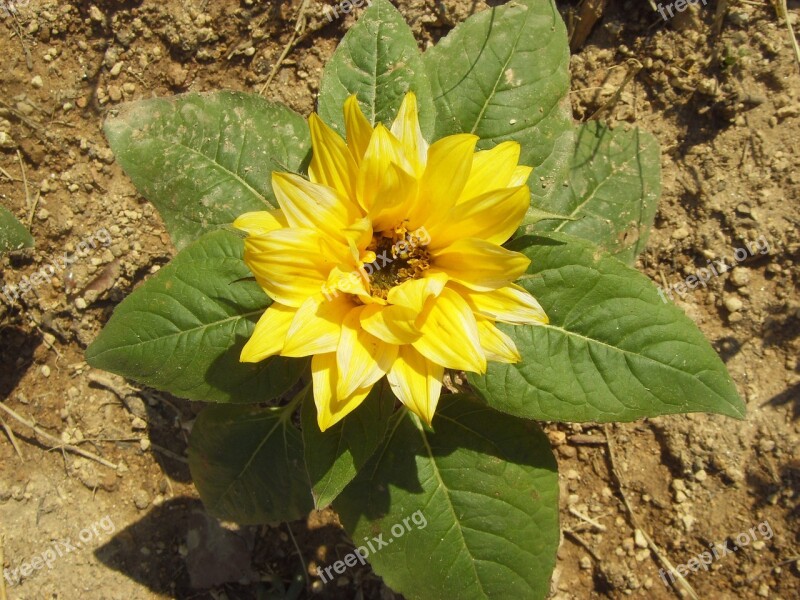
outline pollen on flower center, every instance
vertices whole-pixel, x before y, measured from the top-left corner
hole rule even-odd
[[[409,233],[403,224],[393,229],[376,233],[367,248],[368,252],[373,252],[376,258],[374,262],[368,264],[370,294],[374,297],[387,298],[389,290],[407,280],[420,278],[430,265],[430,258],[426,245],[429,240],[424,229]]]

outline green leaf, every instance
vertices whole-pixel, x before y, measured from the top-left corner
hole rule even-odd
[[[417,98],[421,130],[429,141],[434,131],[434,110],[432,96],[419,49],[412,33],[401,14],[388,0],[373,0],[371,5],[344,37],[325,67],[320,86],[319,113],[325,122],[344,134],[343,103],[351,95],[356,93],[366,117],[373,125],[381,122],[390,127],[406,93],[412,90]]]
[[[312,509],[310,486],[303,467],[303,447],[300,432],[290,423],[295,402],[287,407],[277,408],[264,408],[252,406],[213,406],[202,411],[194,423],[189,445],[189,462],[192,478],[209,513],[221,519],[234,521],[241,524],[262,524],[293,520],[306,516]]]
[[[333,427],[321,433],[317,421],[317,411],[311,391],[304,399],[302,411],[303,437],[305,449],[305,461],[313,489],[315,508],[321,509],[329,505],[355,476],[383,440],[395,402],[395,397],[385,379],[374,386],[373,390],[357,409]]]
[[[745,408],[722,361],[693,322],[679,309],[665,300],[648,278],[585,241],[558,233],[545,237],[524,237],[508,245],[532,259],[529,271],[518,282],[540,301],[551,322],[543,326],[499,326],[512,337],[522,357],[518,364],[490,363],[486,375],[469,375],[470,382],[493,408],[524,418],[578,422],[628,421],[657,415],[705,411],[743,419]]]
[[[567,180],[575,141],[569,99],[569,51],[565,25],[552,1],[529,0],[522,2],[515,2],[475,14],[459,25],[424,55],[437,112],[436,137],[459,133],[474,133],[480,137],[479,149],[488,149],[507,139],[517,141],[522,145],[521,163],[536,168],[529,182],[534,203],[542,201],[558,191]]]
[[[0,253],[27,248],[33,247],[34,241],[30,233],[16,218],[13,214],[4,207],[0,206]]]
[[[536,424],[504,415],[460,396],[443,396],[434,419],[435,433],[422,426],[415,416],[402,410],[395,419],[386,442],[333,504],[344,526],[373,567],[388,585],[409,599],[546,598],[559,540],[557,467],[547,439]],[[389,544],[379,549],[376,537]]]
[[[243,240],[235,234],[223,230],[207,234],[178,254],[174,260],[136,290],[121,303],[102,332],[86,351],[86,358],[91,366],[113,372],[150,386],[189,399],[216,402],[252,403],[266,401],[283,393],[297,381],[307,364],[307,360],[276,357],[254,364],[239,362],[239,354],[260,316],[271,302],[256,283],[242,280],[251,275],[243,260]]]
[[[558,224],[542,223],[535,229],[539,231],[559,231],[592,241],[631,265],[645,248],[655,217],[661,184],[660,153],[659,144],[654,136],[637,128],[611,128],[598,122],[590,122],[580,126],[575,156],[573,160],[569,186],[541,206],[545,210],[572,216],[575,220]]]
[[[310,148],[310,139],[305,119],[284,106],[266,101],[258,96],[236,92],[217,92],[208,94],[193,93],[166,99],[154,99],[124,104],[106,120],[104,129],[116,158],[141,194],[157,207],[177,248],[181,248],[201,234],[231,222],[242,213],[276,207],[271,185],[271,171],[298,171]]]

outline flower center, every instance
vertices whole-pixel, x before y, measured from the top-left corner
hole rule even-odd
[[[407,280],[421,278],[423,274],[430,266],[430,258],[426,245],[430,240],[425,229],[421,228],[413,232],[409,232],[403,224],[391,230],[376,233],[367,249],[375,254],[376,260],[365,265],[365,270],[369,273],[370,287],[370,294],[375,297],[387,298],[389,290]]]

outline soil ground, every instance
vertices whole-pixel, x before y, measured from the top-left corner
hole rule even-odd
[[[71,1],[17,0],[16,16],[0,15],[0,200],[32,229],[37,248],[1,258],[3,286],[35,273],[48,262],[78,250],[77,261],[13,305],[0,301],[0,400],[57,440],[46,441],[4,414],[20,452],[0,433],[0,563],[11,575],[4,588],[9,599],[297,598],[396,598],[368,568],[355,569],[324,587],[315,572],[349,550],[331,511],[280,527],[240,528],[206,518],[185,465],[187,431],[200,407],[89,369],[82,354],[122,298],[170,259],[174,251],[156,211],[138,195],[115,161],[101,131],[104,114],[121,101],[222,88],[259,92],[293,33],[299,0],[283,3],[254,0]],[[684,564],[717,543],[732,549],[743,536],[749,541],[686,578],[699,598],[800,598],[800,303],[797,296],[800,171],[800,72],[785,29],[769,2],[730,0],[724,13],[702,3],[666,23],[643,1],[610,1],[602,19],[572,58],[574,114],[581,121],[595,114],[612,123],[633,123],[654,133],[661,143],[664,188],[655,228],[639,267],[660,285],[676,284],[710,261],[725,258],[737,267],[676,300],[721,353],[749,409],[746,422],[705,415],[674,416],[609,427],[547,424],[562,476],[562,543],[552,587],[554,598],[672,598],[680,595],[658,576],[665,563],[648,548],[647,536],[673,564]],[[359,11],[329,22],[318,0],[307,4],[305,33],[278,69],[264,94],[306,115],[313,110],[323,65]],[[476,0],[398,0],[423,49],[485,4]],[[58,449],[58,439],[102,456],[117,469]],[[39,556],[51,563],[22,575],[19,568]],[[642,67],[610,104],[631,67]],[[797,25],[800,6],[790,2],[790,20]],[[568,21],[573,5],[561,2]]]

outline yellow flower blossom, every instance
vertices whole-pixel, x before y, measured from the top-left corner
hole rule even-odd
[[[244,259],[260,285],[274,301],[259,320],[240,357],[243,362],[257,362],[274,355],[294,357],[312,356],[312,380],[319,427],[324,431],[359,406],[376,382],[385,376],[400,402],[430,425],[439,399],[445,368],[485,373],[487,361],[516,362],[521,359],[513,341],[494,323],[541,324],[548,320],[537,300],[512,282],[525,272],[530,262],[524,255],[501,247],[517,229],[530,203],[527,182],[532,168],[518,165],[520,149],[516,142],[504,142],[489,150],[475,152],[477,136],[469,134],[447,136],[429,145],[420,131],[415,95],[408,93],[390,130],[382,124],[372,127],[353,96],[344,105],[346,141],[313,113],[309,121],[313,152],[307,179],[292,173],[273,173],[272,182],[280,210],[243,214],[233,225],[247,233]]]

